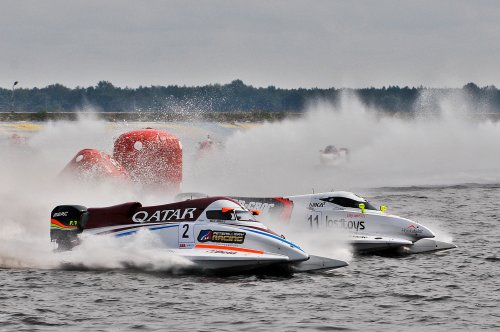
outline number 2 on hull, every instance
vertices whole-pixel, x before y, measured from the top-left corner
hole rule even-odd
[[[194,227],[193,223],[189,223],[187,222],[185,223],[180,223],[179,225],[178,232],[178,236],[179,248],[193,248],[194,246],[195,241],[194,234]]]

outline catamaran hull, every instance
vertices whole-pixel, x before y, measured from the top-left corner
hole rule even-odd
[[[331,270],[347,266],[349,265],[344,261],[326,258],[318,256],[310,255],[307,260],[299,262],[290,262],[288,258],[284,256],[280,257],[272,257],[248,259],[240,259],[233,257],[229,260],[222,260],[211,257],[202,258],[198,257],[190,259],[194,265],[189,266],[187,270],[201,271],[206,272],[220,272],[233,273],[259,271],[260,272],[269,272],[269,271],[290,273],[309,272],[324,270]]]
[[[415,242],[400,240],[382,240],[371,242],[360,242],[356,240],[352,241],[351,244],[355,252],[360,254],[387,253],[394,253],[399,255],[428,253],[445,250],[456,248],[456,245],[447,242],[431,239],[422,239]]]
[[[422,253],[426,253],[445,250],[452,249],[456,248],[457,246],[451,243],[446,242],[433,239],[423,239],[416,241],[413,245],[409,246],[405,246],[405,248],[408,252],[410,254]]]

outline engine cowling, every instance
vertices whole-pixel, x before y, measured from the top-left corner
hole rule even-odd
[[[54,208],[51,213],[50,236],[52,242],[56,242],[58,246],[57,249],[62,251],[69,250],[79,244],[78,234],[82,233],[88,218],[89,214],[86,207],[78,205],[61,205]]]

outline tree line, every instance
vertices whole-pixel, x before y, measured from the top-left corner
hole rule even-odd
[[[57,83],[43,88],[17,88],[13,90],[0,88],[0,112],[75,112],[90,107],[102,112],[263,112],[303,112],[310,101],[321,100],[336,104],[340,102],[343,93],[355,94],[363,105],[387,112],[413,112],[422,102],[422,95],[429,95],[425,98],[435,101],[440,96],[461,93],[466,103],[470,103],[475,110],[489,112],[500,112],[500,92],[495,86],[479,87],[473,83],[468,83],[460,89],[436,89],[420,87],[404,87],[394,86],[379,88],[345,89],[326,88],[328,89],[312,88],[284,89],[271,86],[259,88],[244,84],[241,80],[235,80],[228,84],[216,84],[192,87],[172,85],[131,88],[117,87],[107,81],[100,81],[96,86],[69,88]]]

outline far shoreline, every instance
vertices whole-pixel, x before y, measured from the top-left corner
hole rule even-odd
[[[92,118],[109,122],[206,122],[229,123],[252,123],[275,122],[286,120],[290,120],[299,119],[305,116],[308,112],[273,112],[267,111],[239,112],[149,112],[109,112],[82,111],[78,112],[0,112],[0,122],[37,122],[42,123],[52,121],[76,121],[83,118]],[[397,112],[395,113],[380,111],[377,116],[383,117],[384,116],[399,118],[411,119],[423,115],[415,112]],[[482,113],[469,114],[470,118],[478,120],[485,119],[496,122],[500,120],[500,112]]]
[[[132,121],[143,122],[188,122],[195,121],[218,122],[251,122],[280,121],[286,119],[294,119],[302,117],[305,113],[301,112],[276,112],[256,111],[254,112],[155,112],[0,112],[0,122],[19,122],[23,121],[34,122],[61,121],[75,121],[83,117],[92,117],[110,122]]]

